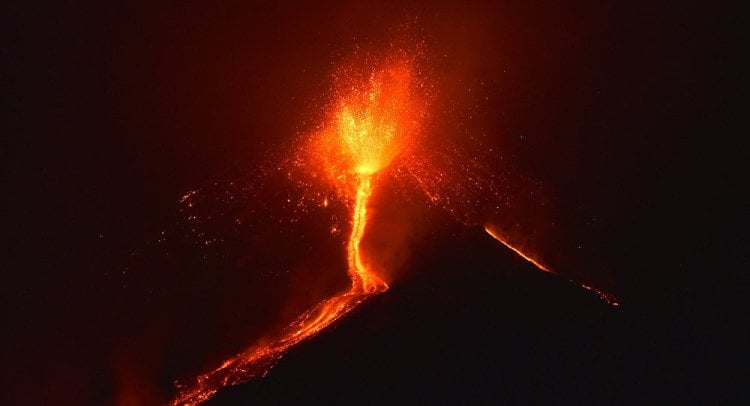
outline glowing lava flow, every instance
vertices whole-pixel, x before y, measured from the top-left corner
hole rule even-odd
[[[171,405],[192,405],[202,403],[223,387],[265,376],[268,372],[289,348],[316,334],[343,316],[370,296],[388,290],[388,285],[368,269],[359,248],[367,225],[367,205],[372,194],[376,174],[389,165],[416,130],[415,123],[419,117],[412,96],[412,71],[409,63],[397,62],[370,74],[367,80],[353,85],[346,82],[348,94],[341,96],[328,125],[323,131],[312,138],[306,149],[317,163],[321,164],[344,198],[353,201],[350,236],[347,245],[347,267],[351,285],[348,290],[323,301],[302,314],[271,342],[255,346],[225,361],[219,368],[198,377],[191,386],[178,385],[179,393]]]
[[[365,228],[367,217],[367,203],[372,192],[371,181],[369,177],[362,177],[358,188],[352,222],[352,230],[348,245],[348,259],[349,265],[348,269],[352,280],[352,290],[359,291],[368,294],[373,294],[382,292],[388,289],[387,284],[371,273],[368,270],[363,263],[359,247]]]
[[[535,259],[512,245],[496,231],[489,226],[487,224],[484,228],[487,233],[496,240],[514,252],[522,258],[532,264],[540,270],[557,276],[562,277],[559,273],[552,270]],[[567,280],[572,284],[595,293],[602,299],[614,307],[619,307],[620,305],[617,298],[611,294],[597,289],[589,285],[581,283],[571,279]]]

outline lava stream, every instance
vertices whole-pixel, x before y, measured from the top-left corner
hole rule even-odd
[[[512,245],[495,230],[491,226],[487,225],[484,228],[487,233],[496,240],[517,254],[522,258],[532,264],[540,270],[557,276],[562,278],[562,275],[552,270],[548,267],[544,265],[538,260],[525,253],[518,248]],[[603,300],[613,307],[619,307],[620,305],[618,299],[613,294],[599,290],[589,285],[568,278],[568,282],[572,284],[595,293]]]
[[[263,377],[280,358],[287,349],[316,334],[343,316],[371,295],[383,292],[388,289],[388,285],[375,275],[363,264],[359,247],[367,222],[367,205],[372,192],[371,180],[369,176],[362,176],[359,181],[354,210],[352,216],[352,229],[348,244],[348,272],[352,283],[349,290],[325,300],[301,315],[286,329],[279,339],[269,344],[253,348],[226,361],[218,368],[197,378],[195,386],[191,388],[182,388],[177,398],[172,401],[171,405],[195,405],[207,400],[222,387],[237,384],[254,378]]]
[[[352,284],[351,291],[357,291],[366,294],[374,294],[383,292],[388,289],[388,285],[369,271],[363,263],[359,247],[365,229],[367,217],[367,203],[372,193],[372,188],[370,176],[362,176],[360,179],[353,213],[352,224],[352,230],[348,245],[348,269]]]

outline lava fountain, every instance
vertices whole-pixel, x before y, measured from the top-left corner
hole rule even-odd
[[[202,403],[223,387],[237,384],[265,375],[289,348],[314,335],[340,318],[370,296],[388,290],[388,285],[370,270],[359,246],[366,230],[368,202],[378,181],[378,176],[409,144],[417,134],[422,111],[417,92],[414,64],[407,59],[388,61],[377,68],[343,77],[337,88],[345,90],[337,93],[326,124],[303,145],[303,156],[324,172],[351,209],[351,230],[347,245],[347,269],[351,284],[348,290],[324,300],[302,314],[271,341],[257,344],[227,360],[219,367],[198,377],[190,384],[178,384],[179,393],[171,405],[190,405]]]

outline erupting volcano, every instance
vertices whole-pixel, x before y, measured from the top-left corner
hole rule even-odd
[[[745,364],[741,327],[747,259],[743,226],[748,152],[735,141],[747,132],[740,109],[744,32],[739,5],[694,6],[688,3],[592,2],[581,8],[558,2],[440,1],[366,1],[300,2],[273,1],[98,3],[20,1],[7,8],[4,95],[8,105],[3,136],[3,258],[0,405],[77,405],[410,404],[643,403],[643,398],[686,403],[750,403],[734,371]]]
[[[338,197],[348,209],[350,231],[345,245],[349,288],[322,301],[300,315],[282,331],[268,336],[226,361],[219,367],[200,376],[191,384],[178,384],[179,395],[172,401],[173,405],[197,404],[206,401],[221,388],[265,376],[289,348],[311,337],[335,322],[369,297],[386,291],[389,285],[376,274],[360,247],[368,225],[368,202],[381,181],[408,178],[435,204],[458,216],[457,210],[469,212],[476,200],[492,200],[508,190],[500,191],[480,175],[465,174],[444,165],[466,167],[466,163],[451,156],[441,165],[437,154],[425,151],[422,135],[431,88],[419,70],[415,59],[397,53],[393,56],[359,69],[341,69],[334,76],[333,98],[323,124],[304,139],[291,160],[293,165],[334,188]],[[473,223],[458,219],[468,225],[483,225],[488,234],[543,271],[558,274],[512,245],[482,219],[474,219]],[[572,282],[597,293],[611,304],[618,305],[614,297],[584,284]],[[485,190],[489,197],[481,196],[471,201],[467,189]],[[387,177],[385,172],[395,161],[399,161],[395,176]],[[464,205],[458,210],[448,207],[455,204]],[[451,196],[463,196],[459,200]]]

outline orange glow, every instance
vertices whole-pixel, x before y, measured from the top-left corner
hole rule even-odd
[[[346,200],[352,203],[351,232],[347,245],[348,274],[352,283],[348,290],[323,301],[302,314],[271,342],[259,344],[229,359],[216,369],[198,377],[193,386],[179,386],[179,393],[171,405],[192,405],[202,403],[223,387],[236,384],[265,375],[289,348],[314,335],[343,316],[371,295],[384,292],[389,286],[370,270],[359,248],[366,229],[368,202],[372,194],[378,172],[388,166],[416,133],[418,114],[417,103],[413,101],[412,66],[406,62],[397,62],[373,71],[364,83],[344,84],[348,91],[338,97],[328,123],[320,133],[314,135],[305,146],[307,157],[324,169]],[[322,205],[329,204],[327,198]]]

